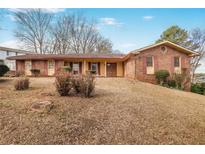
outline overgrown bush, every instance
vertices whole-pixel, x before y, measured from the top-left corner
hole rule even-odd
[[[80,93],[81,91],[81,82],[83,82],[82,77],[83,76],[73,76],[72,81],[72,86],[76,93]]]
[[[205,82],[204,82],[200,84],[203,89],[205,89]]]
[[[68,73],[61,73],[56,76],[55,84],[57,92],[61,95],[59,96],[68,96],[70,91],[72,87],[72,76]]]
[[[25,75],[24,71],[16,71],[15,73],[15,77],[21,77],[25,76]]]
[[[166,70],[159,70],[155,72],[155,76],[159,84],[162,85],[167,81],[167,79],[169,76],[170,75],[168,71]]]
[[[86,97],[91,97],[91,95],[93,92],[95,87],[95,83],[94,78],[91,73],[87,73],[87,74],[83,76],[81,81],[80,84],[81,82],[80,87],[81,93]]]
[[[79,93],[86,97],[91,97],[92,92],[93,93],[95,87],[94,76],[90,73],[85,74],[87,75],[74,75],[70,73],[66,72],[61,72],[60,74],[56,76],[56,80],[55,83],[57,91],[61,96],[68,96],[71,89],[74,89],[77,94],[79,94]]]
[[[3,75],[6,77],[15,77],[15,71],[9,71]]]
[[[29,79],[27,78],[22,77],[17,79],[16,79],[14,83],[14,86],[15,90],[25,90],[29,88]]]
[[[191,87],[191,92],[192,92],[200,94],[205,95],[205,83],[195,83],[197,84],[192,84]]]
[[[176,84],[176,88],[178,89],[182,89],[183,87],[183,85],[182,84],[185,78],[183,74],[175,73],[173,75],[173,79],[175,80]]]
[[[168,80],[167,84],[168,84],[169,87],[175,88],[176,86],[176,81],[174,80]]]
[[[36,77],[40,75],[40,69],[32,69],[30,70],[32,74],[32,75]]]
[[[0,65],[0,78],[2,76],[9,71],[9,70],[8,66],[4,65]]]
[[[65,66],[64,65],[63,70],[67,72],[72,72],[72,70],[70,66]]]

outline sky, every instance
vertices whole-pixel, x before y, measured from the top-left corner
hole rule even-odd
[[[117,8],[109,9],[108,8],[104,9],[100,8],[96,9],[90,8],[85,8],[83,9],[45,9],[46,12],[51,13],[56,15],[60,15],[64,13],[68,13],[81,12],[89,19],[96,21],[99,32],[105,37],[111,40],[113,44],[113,49],[119,50],[123,53],[127,53],[133,50],[152,44],[159,38],[161,33],[169,27],[173,25],[176,25],[189,31],[195,28],[205,29],[205,9],[129,9],[121,9]],[[4,9],[4,14],[0,21],[1,25],[0,36],[0,45],[15,48],[19,48],[18,44],[14,35],[14,31],[16,27],[15,20],[13,16],[13,12],[19,9]],[[202,61],[202,66],[196,72],[205,72],[205,62]]]

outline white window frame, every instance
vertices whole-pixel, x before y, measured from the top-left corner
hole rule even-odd
[[[154,56],[146,56],[146,74],[154,74]],[[152,66],[147,66],[147,57],[152,57]]]
[[[180,58],[179,59],[179,66],[175,66],[175,60],[174,62],[173,66],[174,64],[174,72],[178,74],[181,74],[181,57],[180,56],[175,56],[174,59],[174,61],[176,57]]]
[[[73,75],[74,74],[80,74],[80,63],[73,63],[72,68]]]
[[[98,74],[98,63],[91,63],[91,71],[96,71],[96,74]],[[92,66],[95,66],[96,68],[96,70],[93,70]]]
[[[31,60],[27,60],[25,61],[25,73],[26,75],[32,75],[30,70],[32,69],[32,61]],[[27,68],[28,67],[28,68]],[[28,69],[28,70],[27,70]]]
[[[48,60],[47,65],[48,63],[48,76],[51,76],[55,74],[55,60]],[[51,63],[49,62],[52,62],[52,65],[50,65]]]

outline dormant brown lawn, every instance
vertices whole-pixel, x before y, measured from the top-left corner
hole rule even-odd
[[[13,80],[8,78],[0,81],[0,144],[205,144],[205,96],[166,88],[150,84],[137,81],[129,80],[122,78],[103,78],[97,79],[96,84],[95,96],[91,98],[83,98],[75,96],[65,97],[61,97],[56,93],[54,85],[54,78],[31,78],[31,89],[23,91],[15,91],[13,87]],[[30,110],[31,103],[37,101],[43,101],[50,100],[54,102],[54,108],[49,112],[40,113]]]

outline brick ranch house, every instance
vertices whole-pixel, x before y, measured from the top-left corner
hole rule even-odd
[[[197,53],[180,46],[168,41],[165,41],[160,43],[148,46],[131,52],[126,55],[120,54],[95,55],[91,54],[68,54],[64,55],[44,54],[33,54],[16,56],[8,57],[9,60],[16,60],[16,71],[21,71],[25,73],[25,75],[30,76],[32,68],[40,69],[40,76],[52,76],[65,66],[70,66],[74,74],[85,74],[89,70],[95,71],[97,76],[108,77],[125,77],[147,82],[155,83],[156,81],[154,74],[157,70],[165,69],[169,71],[171,75],[176,72],[180,73],[185,69],[190,75],[190,67],[191,69],[190,61],[193,56],[197,56]]]

